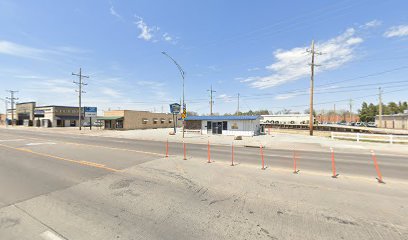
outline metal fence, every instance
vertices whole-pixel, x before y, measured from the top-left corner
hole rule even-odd
[[[331,138],[334,139],[339,139],[354,140],[358,142],[362,141],[377,142],[387,142],[391,144],[396,143],[408,143],[408,135],[395,135],[375,134],[351,133],[347,133],[331,132]]]

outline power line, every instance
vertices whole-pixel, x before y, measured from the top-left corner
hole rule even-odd
[[[206,91],[210,92],[210,115],[213,115],[213,103],[214,105],[213,97],[213,93],[216,92],[216,91],[212,89],[212,84],[209,90]]]
[[[7,90],[5,91],[10,93],[10,97],[5,98],[10,101],[11,105],[11,113],[12,117],[11,118],[12,124],[13,126],[14,118],[14,100],[18,100],[18,98],[16,98],[15,99],[14,94],[19,92],[15,90]],[[6,110],[7,112],[7,109]]]
[[[79,72],[79,74],[75,73],[71,73],[73,74],[71,75],[78,76],[79,80],[79,82],[73,81],[74,84],[78,85],[78,90],[75,91],[78,92],[79,104],[79,130],[81,130],[82,126],[82,108],[81,104],[82,97],[82,93],[87,93],[83,91],[82,92],[82,87],[87,85],[86,83],[82,82],[82,78],[89,78],[89,76],[82,75],[82,70],[80,67]]]
[[[314,68],[320,65],[315,64],[315,54],[320,55],[323,53],[317,52],[315,50],[314,40],[312,40],[311,49],[306,51],[311,54],[311,64],[310,62],[311,69],[310,88],[310,103],[309,122],[309,129],[311,137],[313,134],[313,126],[314,122],[313,113],[313,105],[314,81]]]

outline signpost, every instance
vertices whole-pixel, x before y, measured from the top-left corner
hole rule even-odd
[[[92,128],[92,118],[96,118],[97,116],[97,107],[84,107],[84,110],[85,118],[90,118],[90,131]]]
[[[170,111],[173,115],[174,132],[175,134],[176,132],[176,130],[177,116],[175,121],[174,116],[175,115],[176,115],[180,113],[180,111],[181,105],[177,103],[172,103],[174,104],[170,104]]]

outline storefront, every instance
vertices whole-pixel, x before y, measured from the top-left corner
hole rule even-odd
[[[250,136],[259,135],[260,131],[260,116],[190,116],[185,119],[185,123],[186,129],[193,130],[200,130],[201,134],[223,135],[244,136]]]

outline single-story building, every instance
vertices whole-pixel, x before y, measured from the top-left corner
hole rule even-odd
[[[380,124],[379,118],[378,114],[375,118],[375,123],[377,127],[387,128],[392,129],[408,129],[408,112],[404,112],[404,113],[388,115],[382,115],[382,124]]]
[[[121,110],[114,110],[110,111],[105,111],[103,117],[98,117],[97,119],[104,122],[104,129],[116,129],[120,130],[143,129],[166,128],[172,128],[176,120],[179,116],[167,113],[154,113],[147,111]],[[181,121],[177,122],[179,128]]]
[[[79,126],[79,108],[74,106],[60,106],[54,105],[40,106],[36,106],[36,102],[26,102],[22,103],[17,103],[14,109],[7,109],[9,119],[13,118],[16,125],[35,126],[40,127],[74,127]],[[89,119],[83,117],[82,120],[84,122],[89,122]],[[82,114],[85,109],[82,108]]]
[[[252,136],[260,134],[260,116],[188,116],[185,120],[185,128],[191,130],[200,130],[201,134],[217,134],[238,136]]]

